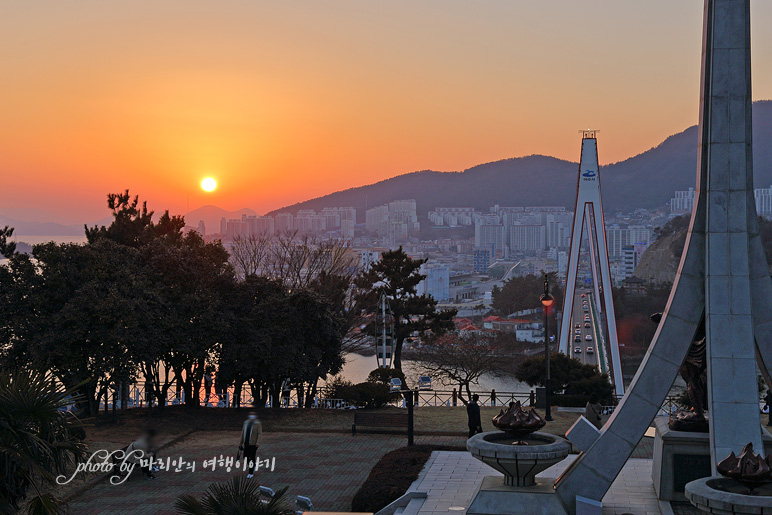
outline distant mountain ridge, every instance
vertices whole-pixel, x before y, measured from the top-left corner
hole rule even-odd
[[[67,225],[51,222],[23,221],[0,215],[0,227],[9,226],[14,228],[14,235],[43,236],[84,236],[84,228],[83,224]]]
[[[417,171],[368,185],[340,191],[271,211],[269,215],[306,209],[320,210],[325,207],[356,207],[360,221],[364,220],[364,210],[398,199],[415,199],[419,216],[437,207],[472,207],[483,211],[496,204],[504,206],[564,206],[572,210],[575,199],[578,163],[541,155],[512,158],[479,165],[460,172]],[[684,190],[695,186],[697,159],[697,126],[692,126],[682,132],[669,137],[659,145],[636,156],[601,168],[601,179],[604,209],[610,212],[624,212],[639,208],[656,208],[664,206],[677,190]],[[760,101],[753,104],[754,183],[757,188],[772,186],[772,101]],[[603,143],[601,138],[599,148],[602,157]]]

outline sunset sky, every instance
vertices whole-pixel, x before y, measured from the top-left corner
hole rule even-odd
[[[156,209],[184,213],[188,195],[191,209],[210,203],[228,209],[247,207],[263,212],[315,196],[421,169],[452,171],[499,159],[537,153],[577,160],[581,127],[600,128],[600,158],[603,163],[618,161],[647,149],[697,121],[702,0],[632,0],[368,1],[153,0],[69,1],[3,2],[0,18],[0,209],[29,207],[47,210],[66,223],[92,221],[106,216],[105,193],[130,188]],[[762,29],[772,21],[772,2],[752,1],[754,34],[754,99],[772,99],[772,31]],[[198,185],[206,175],[217,179],[218,189],[205,194]]]

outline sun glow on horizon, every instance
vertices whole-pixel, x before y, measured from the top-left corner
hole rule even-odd
[[[208,177],[204,179],[203,179],[201,183],[201,186],[204,191],[211,192],[215,190],[217,186],[217,185],[216,181],[212,178]]]

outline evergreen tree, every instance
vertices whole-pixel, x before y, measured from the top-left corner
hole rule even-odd
[[[362,311],[374,315],[378,309],[378,301],[382,293],[387,297],[394,320],[394,368],[402,370],[402,348],[406,338],[415,332],[420,334],[430,330],[435,334],[439,334],[453,327],[453,319],[457,310],[437,311],[437,301],[430,296],[417,294],[417,285],[427,277],[419,271],[427,259],[411,259],[400,246],[397,250],[384,252],[379,260],[355,278],[354,283],[357,290],[358,308]],[[374,334],[375,329],[371,323],[368,333]]]

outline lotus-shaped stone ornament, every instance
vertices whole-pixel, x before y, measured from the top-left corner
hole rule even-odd
[[[523,409],[521,403],[518,401],[510,404],[509,408],[505,411],[501,409],[499,414],[492,419],[493,425],[499,429],[511,433],[517,438],[521,438],[545,426],[546,422],[534,409],[528,410]]]
[[[729,456],[721,461],[717,465],[717,471],[724,476],[733,479],[747,487],[752,491],[755,487],[767,484],[772,483],[772,456],[763,457],[754,453],[752,443],[748,443],[743,449],[738,457],[732,451]]]

